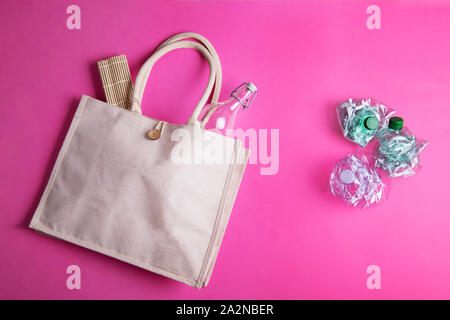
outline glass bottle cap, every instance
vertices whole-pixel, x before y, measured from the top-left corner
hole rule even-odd
[[[248,82],[247,85],[247,89],[251,90],[250,91],[254,93],[257,92],[257,88],[252,82]]]

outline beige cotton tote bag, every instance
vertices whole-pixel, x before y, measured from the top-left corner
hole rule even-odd
[[[215,50],[205,38],[195,33],[182,33],[165,41],[144,64],[136,77],[131,110],[125,110],[83,95],[56,161],[48,183],[30,224],[31,228],[48,235],[68,241],[198,288],[207,286],[246,165],[249,153],[239,141],[204,129],[197,119],[202,108],[213,90],[212,102],[218,102],[221,84],[221,66]],[[141,103],[145,86],[154,63],[166,53],[181,48],[190,48],[199,51],[208,61],[210,68],[210,76],[205,92],[186,125],[172,124],[145,116],[141,114]],[[189,152],[190,145],[194,149],[209,150],[220,157],[198,157],[198,152]]]

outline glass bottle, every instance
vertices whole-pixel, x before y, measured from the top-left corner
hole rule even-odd
[[[227,131],[234,129],[235,121],[240,110],[244,110],[249,107],[257,93],[257,88],[252,82],[245,82],[233,90],[228,100],[214,104],[205,105],[200,114],[198,120],[202,122],[205,129],[217,132],[223,135],[227,135]]]

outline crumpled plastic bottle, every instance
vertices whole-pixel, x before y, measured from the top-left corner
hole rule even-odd
[[[343,200],[347,205],[352,206],[365,208],[383,201],[385,197],[385,185],[382,180],[376,169],[371,167],[367,158],[364,154],[350,154],[345,158],[341,159],[334,167],[330,177],[330,188],[333,195]]]
[[[428,143],[428,142],[417,139],[408,129],[403,127],[403,119],[399,117],[391,117],[389,120],[388,125],[379,130],[377,135],[379,142],[379,144],[375,152],[375,166],[382,168],[389,177],[398,177],[403,176],[405,177],[413,175],[419,170],[420,166],[419,155]]]
[[[366,99],[353,99],[351,98],[346,101],[338,103],[337,108],[338,119],[344,136],[349,140],[356,143],[362,147],[365,147],[375,136],[379,128],[379,124],[384,122],[388,109],[385,105],[381,104],[370,98]]]

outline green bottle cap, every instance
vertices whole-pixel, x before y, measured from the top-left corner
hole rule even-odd
[[[379,124],[379,120],[374,116],[370,116],[365,119],[364,124],[365,128],[369,130],[373,130],[377,129]]]
[[[402,118],[400,117],[393,117],[389,119],[389,122],[388,126],[390,129],[397,130],[401,130],[403,127],[403,122],[404,122]]]

